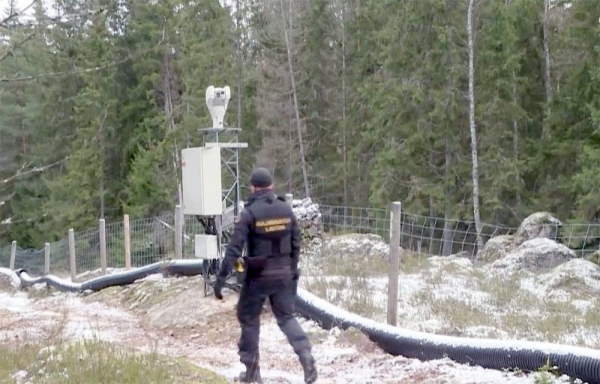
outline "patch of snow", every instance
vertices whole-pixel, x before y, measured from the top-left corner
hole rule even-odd
[[[427,259],[432,267],[443,269],[447,268],[450,265],[461,268],[468,272],[472,270],[473,264],[471,260],[467,258],[463,257],[458,257],[454,255],[450,256],[436,256],[428,257]]]
[[[342,253],[353,252],[364,252],[365,256],[370,255],[378,255],[385,256],[389,254],[389,245],[384,242],[380,236],[371,234],[359,235],[352,234],[354,235],[349,235],[339,236],[326,240],[322,247],[331,250],[342,250]]]
[[[18,384],[22,383],[26,378],[28,374],[28,372],[24,370],[20,370],[11,375],[11,378]]]
[[[157,273],[155,274],[151,274],[142,279],[138,280],[139,281],[155,281],[164,280],[165,278],[162,273]]]
[[[0,309],[12,312],[19,313],[30,311],[30,306],[31,301],[28,296],[26,292],[17,292],[13,294],[4,293],[0,293]]]

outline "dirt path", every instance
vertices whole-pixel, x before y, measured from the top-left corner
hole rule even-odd
[[[0,293],[0,336],[16,343],[30,338],[51,337],[65,339],[96,338],[145,351],[156,349],[161,353],[184,357],[202,367],[213,370],[233,381],[243,367],[238,361],[237,342],[240,330],[234,315],[237,296],[226,293],[225,302],[216,301],[211,295],[205,298],[198,278],[181,278],[144,281],[125,288],[113,288],[85,297],[81,295],[56,293],[48,297],[33,299],[23,292],[11,293]],[[391,357],[380,351],[370,342],[356,332],[323,331],[312,322],[300,321],[313,342],[320,377],[317,383],[327,384],[340,383],[458,383],[465,384],[502,383],[511,384],[534,383],[533,378],[473,367],[462,366],[446,360],[423,363],[417,360]],[[261,366],[265,383],[303,383],[301,369],[296,357],[270,313],[265,312],[261,320],[262,324],[260,340]]]

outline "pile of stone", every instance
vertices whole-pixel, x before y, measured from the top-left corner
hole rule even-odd
[[[293,210],[304,236],[308,238],[312,238],[320,236],[322,232],[322,226],[321,213],[319,208],[319,204],[315,203],[309,198],[305,198],[303,199],[294,199],[292,204]]]

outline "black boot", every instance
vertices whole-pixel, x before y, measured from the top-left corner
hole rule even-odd
[[[304,379],[306,384],[311,384],[316,382],[317,378],[317,371],[315,365],[315,361],[310,351],[302,351],[299,356],[300,362],[304,371]]]
[[[246,365],[246,370],[245,372],[241,372],[239,376],[239,381],[243,383],[257,383],[262,384],[263,382],[260,373],[260,369],[258,365]]]

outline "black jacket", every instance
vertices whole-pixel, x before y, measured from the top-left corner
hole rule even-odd
[[[218,277],[222,281],[228,275],[237,259],[242,256],[243,249],[247,244],[248,248],[245,266],[248,278],[270,275],[283,277],[289,274],[296,274],[301,244],[301,235],[297,221],[292,209],[283,198],[278,197],[270,190],[261,190],[251,195],[243,210],[236,219],[233,234],[227,248]]]

